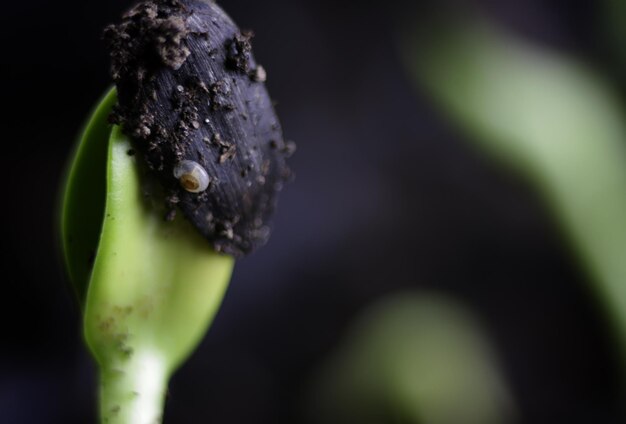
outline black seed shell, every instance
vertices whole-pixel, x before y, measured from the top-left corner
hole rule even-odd
[[[273,210],[277,194],[291,174],[284,160],[293,148],[283,141],[282,131],[268,94],[257,72],[257,65],[251,53],[252,32],[242,32],[222,10],[212,2],[197,0],[149,0],[140,3],[125,14],[121,23],[106,28],[105,35],[112,60],[112,75],[118,90],[118,105],[111,118],[134,140],[136,148],[165,187],[169,211],[168,218],[173,220],[177,206],[210,243],[216,250],[236,255],[244,254],[265,243],[269,235],[268,220]],[[189,193],[182,189],[173,174],[175,165],[184,159],[195,161],[205,167],[211,179],[210,187],[204,193]]]

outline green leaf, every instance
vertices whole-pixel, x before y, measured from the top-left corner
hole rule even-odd
[[[63,189],[61,213],[61,239],[63,255],[68,276],[82,305],[84,303],[92,267],[94,262],[103,220],[106,191],[106,173],[109,139],[111,127],[108,123],[108,117],[116,100],[116,91],[111,89],[94,110],[77,145]]]
[[[615,321],[624,353],[626,354],[626,127],[623,108],[614,88],[589,68],[574,60],[523,41],[481,21],[461,21],[418,35],[417,29],[409,40],[407,62],[421,86],[426,87],[436,101],[454,122],[458,123],[484,151],[506,163],[528,178],[542,195],[591,276],[591,280]]]
[[[152,422],[160,417],[164,391],[169,376],[189,355],[201,339],[219,306],[231,275],[234,262],[233,257],[216,253],[205,239],[181,216],[170,223],[165,220],[164,199],[160,187],[130,152],[132,148],[131,142],[118,127],[107,127],[106,120],[116,96],[111,91],[96,110],[80,142],[66,185],[62,217],[62,237],[69,274],[84,304],[85,339],[100,367],[101,377],[101,415],[103,421],[125,423]],[[84,266],[84,259],[89,257],[93,248],[96,253],[92,270]]]
[[[310,407],[314,422],[327,424],[344,423],[499,424],[511,422],[517,412],[492,347],[480,324],[464,306],[442,295],[416,292],[399,292],[380,300],[365,310],[350,327],[344,340],[317,374]]]

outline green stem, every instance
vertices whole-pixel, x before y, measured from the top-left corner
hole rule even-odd
[[[161,423],[164,399],[167,387],[168,377],[166,362],[158,352],[148,350],[137,353],[118,367],[108,365],[100,370],[100,414],[102,423],[129,424],[152,424]]]

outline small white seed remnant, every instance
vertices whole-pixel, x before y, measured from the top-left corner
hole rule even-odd
[[[204,191],[208,188],[210,182],[210,178],[204,168],[196,162],[189,160],[183,160],[176,165],[174,169],[174,177],[178,179],[182,187],[188,192],[197,193]]]

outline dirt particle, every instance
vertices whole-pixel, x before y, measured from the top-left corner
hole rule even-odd
[[[118,348],[120,353],[127,359],[128,359],[133,356],[134,351],[135,350],[131,347],[124,345],[120,345]]]
[[[228,110],[233,108],[232,104],[230,103],[229,99],[231,92],[230,86],[226,80],[220,80],[210,85],[209,91],[209,105],[213,111],[224,110],[224,109]]]
[[[231,145],[227,146],[221,146],[220,149],[220,155],[218,159],[218,163],[221,164],[229,160],[234,158],[236,154],[236,146],[234,145]]]
[[[98,324],[97,324],[99,331],[103,333],[103,334],[107,334],[113,332],[116,325],[115,319],[112,317],[107,317],[107,318],[99,320]]]
[[[176,208],[175,210],[174,208],[167,211],[164,217],[164,220],[167,222],[171,222],[175,220],[177,213]]]
[[[251,80],[257,82],[266,82],[267,78],[267,74],[264,68],[260,65],[258,65],[255,69],[251,71],[249,75]]]
[[[287,141],[285,144],[284,148],[282,150],[284,154],[287,158],[293,155],[295,152],[297,148],[296,143],[292,141]]]
[[[251,44],[251,40],[254,35],[253,31],[245,30],[237,34],[230,40],[226,43],[226,52],[227,52],[225,65],[230,69],[244,73],[248,73],[250,64],[252,47]]]
[[[232,240],[234,236],[233,230],[230,226],[228,227],[223,229],[220,233],[223,237],[225,237],[230,240]]]
[[[113,309],[113,314],[117,316],[119,318],[125,318],[132,314],[133,310],[133,306],[114,306]]]
[[[116,81],[121,79],[122,74],[130,70],[134,70],[135,78],[140,81],[145,79],[146,68],[139,63],[144,57],[157,56],[163,64],[175,70],[181,67],[191,52],[185,44],[185,40],[189,32],[186,22],[187,14],[181,4],[176,0],[165,1],[145,1],[135,6],[124,15],[124,21],[118,25],[110,25],[105,29],[104,36],[112,52],[112,75]],[[132,43],[127,42],[132,39]]]

